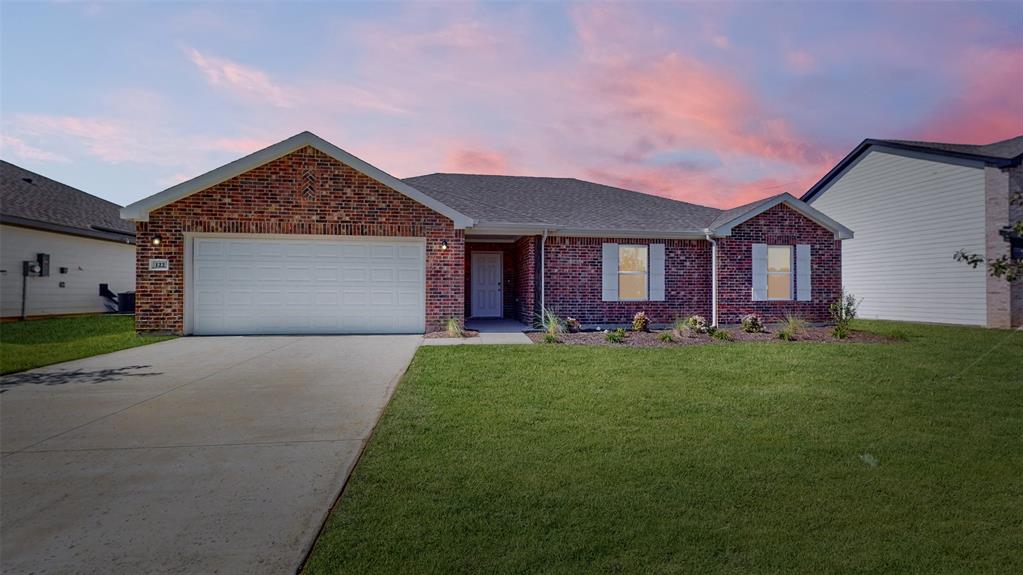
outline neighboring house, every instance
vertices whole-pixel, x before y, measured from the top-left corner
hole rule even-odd
[[[119,217],[120,206],[0,160],[0,294],[3,318],[21,317],[24,294],[25,316],[37,316],[105,312],[107,308],[98,288],[106,283],[113,292],[133,291],[135,284],[134,224]],[[23,261],[39,263],[39,253],[48,255],[48,275],[23,276]]]
[[[657,323],[669,323],[677,316],[698,314],[732,324],[751,311],[776,319],[790,312],[812,321],[827,321],[829,304],[840,295],[841,240],[852,237],[851,231],[787,194],[725,211],[572,179],[439,174],[399,180],[310,133],[306,132],[123,208],[122,216],[136,221],[138,232],[137,328],[141,331],[197,334],[302,333],[400,333],[439,329],[447,318],[508,317],[531,323],[544,306],[593,326],[626,323],[643,310]]]
[[[1021,206],[1010,206],[1010,195],[1023,189],[1023,135],[987,146],[869,139],[860,144],[802,197],[805,202],[856,230],[856,239],[843,245],[843,278],[846,289],[862,299],[860,317],[996,327],[1023,326],[1023,283],[1010,284],[1003,279],[990,277],[983,265],[975,269],[952,258],[961,249],[990,258],[1023,251],[1020,237],[1007,241],[1003,230],[1021,218]]]

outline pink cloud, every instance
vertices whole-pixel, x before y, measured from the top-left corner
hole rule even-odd
[[[790,70],[799,73],[807,73],[814,70],[816,66],[816,58],[808,52],[803,50],[791,50],[785,53],[785,60]]]
[[[255,68],[246,66],[230,60],[206,55],[195,49],[187,49],[186,52],[192,62],[196,65],[206,78],[209,84],[236,97],[265,103],[282,108],[291,108],[295,102],[295,97],[289,90],[274,83],[266,72]]]
[[[491,150],[467,148],[460,147],[449,152],[444,161],[444,170],[448,171],[481,174],[509,174],[509,159],[505,154]]]
[[[1023,46],[1010,46],[968,51],[955,65],[955,79],[958,89],[955,94],[945,100],[937,111],[924,120],[911,136],[918,139],[983,144],[1019,136],[1023,133]]]
[[[20,159],[47,162],[53,161],[64,162],[69,161],[66,157],[31,145],[21,139],[9,134],[0,134],[0,152],[5,156],[9,154]]]
[[[257,138],[240,137],[236,138],[218,138],[211,141],[208,145],[209,149],[233,153],[241,155],[246,155],[272,145],[275,141],[271,139]]]

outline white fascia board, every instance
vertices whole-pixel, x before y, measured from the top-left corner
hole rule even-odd
[[[457,230],[474,226],[473,219],[410,186],[402,181],[313,134],[306,131],[175,186],[126,206],[120,210],[121,218],[136,221],[147,221],[151,211],[218,184],[296,151],[306,146],[314,148],[452,220]]]
[[[836,239],[852,239],[854,234],[852,230],[842,225],[806,203],[788,194],[781,194],[770,201],[761,204],[726,223],[717,227],[712,230],[713,235],[719,237],[730,236],[733,228],[751,219],[777,205],[784,203],[809,219],[834,232]]]

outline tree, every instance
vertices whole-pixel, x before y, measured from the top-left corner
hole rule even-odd
[[[961,250],[954,255],[955,260],[968,264],[975,268],[984,262],[991,277],[1000,278],[1004,277],[1009,283],[1023,277],[1023,259],[1012,257],[1012,253],[1008,256],[1004,255],[998,258],[985,259],[982,255],[969,253],[965,250]],[[1023,238],[1023,219],[1005,229],[1002,234],[1009,242],[1011,237]],[[1010,204],[1023,206],[1023,191],[1016,191],[1010,199]]]

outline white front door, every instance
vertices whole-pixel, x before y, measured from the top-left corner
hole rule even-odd
[[[471,260],[471,316],[476,317],[503,317],[503,300],[502,252],[473,252]]]
[[[385,238],[314,238],[299,236],[271,237],[198,237],[193,242],[193,333],[200,335],[273,334],[416,333],[423,333],[425,321],[425,242],[421,239]]]

